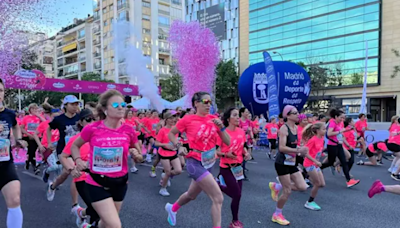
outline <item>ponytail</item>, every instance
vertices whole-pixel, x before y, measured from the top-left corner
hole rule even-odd
[[[320,122],[319,122],[312,124],[308,124],[303,130],[302,135],[302,139],[305,141],[307,141],[317,134],[317,130],[321,129],[324,125],[324,123]]]

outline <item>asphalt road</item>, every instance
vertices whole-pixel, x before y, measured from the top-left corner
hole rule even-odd
[[[371,199],[367,197],[367,192],[374,180],[381,179],[384,184],[397,184],[388,174],[389,161],[384,161],[385,165],[378,167],[354,166],[352,174],[361,180],[360,184],[350,190],[345,187],[345,178],[340,175],[332,175],[330,169],[324,170],[326,182],[326,187],[319,192],[316,202],[322,207],[322,211],[311,211],[304,208],[304,204],[309,196],[309,190],[303,193],[294,192],[291,196],[283,211],[286,218],[291,222],[290,227],[301,228],[364,228],[369,227],[392,228],[400,226],[398,220],[396,211],[400,207],[398,203],[400,198],[396,195],[386,194],[378,195]],[[189,186],[190,179],[185,172],[173,179],[172,185],[169,189],[171,196],[163,197],[158,194],[159,188],[158,182],[161,172],[158,168],[158,177],[153,179],[149,177],[150,165],[138,166],[140,172],[129,176],[129,187],[120,216],[124,228],[165,228],[169,227],[164,209],[166,202],[174,202]],[[45,195],[45,184],[38,178],[24,170],[22,166],[18,166],[18,171],[22,184],[22,191],[21,198],[24,217],[24,227],[35,228],[51,227],[66,228],[76,227],[74,217],[70,214],[71,200],[69,192],[69,184],[71,180],[67,180],[57,193],[53,202],[47,202]],[[255,160],[248,164],[250,181],[244,183],[239,217],[246,227],[252,228],[281,227],[271,222],[271,216],[275,209],[276,204],[271,200],[268,185],[268,181],[275,181],[276,174],[271,160],[261,151],[254,152]],[[203,192],[196,200],[181,208],[177,217],[177,228],[199,228],[212,227],[210,212],[211,202]],[[228,227],[231,220],[230,203],[230,198],[225,196],[222,213],[222,227]],[[0,199],[0,228],[5,228],[7,212],[4,200]],[[214,174],[219,171],[216,167]]]

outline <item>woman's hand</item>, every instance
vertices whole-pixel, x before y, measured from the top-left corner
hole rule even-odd
[[[245,154],[244,159],[246,161],[252,160],[250,159],[252,158],[250,153],[246,153],[248,154]]]
[[[236,155],[231,152],[229,152],[225,154],[226,157],[231,159],[235,159],[238,157]]]
[[[77,170],[76,167],[71,171],[71,173],[72,177],[74,178],[78,178],[83,174]]]
[[[188,153],[187,149],[184,147],[180,147],[178,150],[178,154],[184,156],[186,156]]]
[[[77,171],[81,172],[82,171],[86,169],[87,169],[87,163],[82,160],[81,158],[77,158],[76,160],[75,158],[76,167]]]
[[[222,122],[219,118],[216,118],[211,121],[220,129],[222,129],[224,126]]]

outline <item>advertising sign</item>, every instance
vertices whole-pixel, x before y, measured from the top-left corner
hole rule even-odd
[[[203,25],[204,23],[204,12],[205,14],[205,27],[209,28],[215,35],[218,41],[227,39],[226,38],[225,23],[225,3],[221,3],[216,5],[206,8],[206,10],[199,10],[198,13],[198,17],[199,23]]]

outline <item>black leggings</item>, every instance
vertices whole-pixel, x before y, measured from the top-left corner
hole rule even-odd
[[[353,150],[347,150],[350,152],[351,156],[348,162],[347,161],[349,173],[350,171],[351,170],[354,163],[355,151]]]
[[[90,224],[92,224],[100,219],[99,216],[92,206],[91,203],[89,194],[86,189],[86,185],[85,181],[78,181],[80,182],[75,182],[76,188],[83,201],[84,201],[87,207],[86,210],[86,214],[90,216]]]
[[[28,138],[30,137],[26,137],[22,139],[25,140],[28,144],[28,152],[27,150],[28,157],[27,162],[32,164],[34,167],[35,169],[36,165],[36,151],[38,147],[38,146],[35,140],[33,139]]]
[[[328,167],[333,166],[336,159],[336,157],[338,157],[343,168],[343,173],[344,173],[347,180],[348,181],[351,179],[349,173],[349,166],[344,153],[343,146],[344,145],[341,144],[337,145],[329,145],[327,146],[328,154],[328,162],[322,164],[321,169],[327,168]]]

